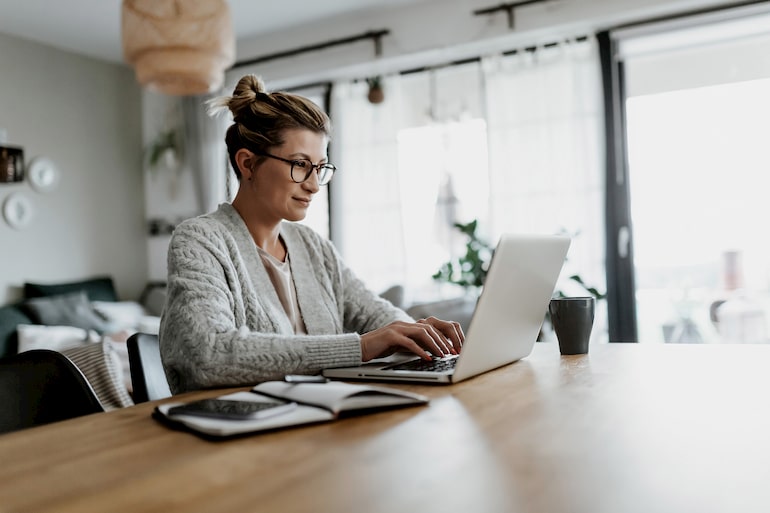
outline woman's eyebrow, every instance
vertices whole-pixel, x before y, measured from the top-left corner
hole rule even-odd
[[[295,153],[291,154],[286,158],[300,158],[312,161],[312,160],[308,154],[300,152]],[[321,162],[328,161],[328,156],[324,156],[317,162]]]

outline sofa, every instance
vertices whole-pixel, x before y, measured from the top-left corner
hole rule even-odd
[[[404,298],[405,297],[403,286],[399,285],[395,285],[378,294],[383,298],[386,299],[396,306],[402,309],[414,319],[426,318],[432,316],[443,320],[447,320],[459,322],[465,332],[467,332],[475,306],[475,300],[465,296],[432,301],[407,304]]]
[[[0,359],[29,349],[52,349],[63,353],[81,369],[107,411],[132,405],[130,371],[125,340],[136,331],[157,332],[165,289],[161,284],[149,283],[139,301],[120,301],[111,276],[97,276],[77,281],[49,284],[27,282],[23,289],[24,300],[0,308]]]

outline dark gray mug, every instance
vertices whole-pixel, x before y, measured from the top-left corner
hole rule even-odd
[[[552,325],[557,337],[561,354],[566,355],[584,354],[588,352],[589,341],[594,319],[595,301],[593,297],[568,297],[564,298],[555,298],[550,301],[549,310]]]

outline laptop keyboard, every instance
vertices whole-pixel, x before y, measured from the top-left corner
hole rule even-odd
[[[406,370],[413,371],[436,372],[444,372],[453,370],[457,361],[457,355],[444,358],[435,358],[430,361],[419,359],[397,364],[386,368],[389,370]]]

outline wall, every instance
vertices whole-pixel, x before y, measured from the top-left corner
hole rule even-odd
[[[181,220],[200,214],[192,175],[193,171],[180,160],[169,165],[162,159],[158,165],[151,169],[145,165],[144,193],[146,200],[146,219],[160,221],[160,233],[149,236],[147,249],[148,279],[154,281],[165,281],[167,277],[166,257],[170,235],[169,230]],[[163,131],[180,126],[182,118],[180,101],[176,98],[146,90],[145,89],[142,93],[142,129],[144,146],[148,147],[156,136]]]
[[[36,156],[45,156],[53,160],[60,170],[61,180],[57,190],[43,194],[33,191],[28,182],[17,184],[0,184],[0,203],[15,191],[23,192],[34,206],[35,216],[26,228],[16,231],[0,219],[0,305],[20,297],[20,288],[25,281],[54,282],[80,279],[98,274],[112,274],[121,298],[136,299],[147,281],[147,269],[141,141],[141,96],[131,71],[123,66],[105,63],[16,38],[0,34],[0,128],[7,130],[7,143],[24,147],[26,161]]]

